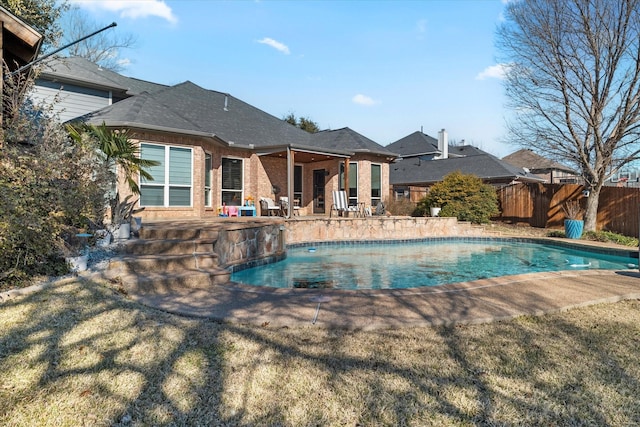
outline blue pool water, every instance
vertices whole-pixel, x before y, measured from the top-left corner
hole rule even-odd
[[[286,260],[233,272],[230,280],[244,284],[285,288],[387,289],[395,289],[431,286],[517,274],[566,270],[603,269],[622,269],[637,268],[638,260],[630,257],[610,255],[583,251],[553,245],[496,239],[492,240],[444,240],[395,243],[339,244],[328,244],[288,248]]]

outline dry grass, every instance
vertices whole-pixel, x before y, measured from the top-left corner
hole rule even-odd
[[[12,426],[147,425],[279,425],[283,426],[328,425],[366,426],[427,425],[637,425],[640,421],[640,351],[640,301],[600,305],[542,317],[524,317],[511,321],[484,325],[373,331],[326,330],[312,327],[272,329],[188,319],[170,315],[131,302],[115,288],[101,284],[68,280],[33,294],[2,302],[0,313],[0,425]]]

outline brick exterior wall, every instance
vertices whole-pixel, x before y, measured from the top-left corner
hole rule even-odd
[[[244,192],[242,197],[252,196],[256,205],[257,215],[260,215],[259,197],[271,197],[277,204],[280,197],[287,195],[287,157],[260,156],[249,150],[221,146],[208,139],[149,132],[139,132],[134,134],[132,139],[138,143],[149,143],[191,148],[193,155],[192,174],[192,207],[158,207],[148,206],[138,215],[145,220],[218,217],[218,208],[221,204],[222,158],[227,157],[242,159],[243,163]],[[303,216],[313,214],[313,171],[320,169],[328,171],[325,181],[325,214],[329,215],[330,207],[332,202],[331,191],[339,189],[339,168],[344,158],[331,158],[325,160],[302,164],[303,176],[303,193],[300,212]],[[385,159],[370,155],[357,155],[348,160],[358,163],[358,196],[360,201],[370,206],[371,196],[371,163],[381,164],[382,195],[383,201],[389,192],[389,165]],[[212,202],[210,207],[205,206],[204,194],[205,162],[205,153],[212,154]],[[120,174],[118,188],[122,199],[131,193],[122,174]],[[275,186],[280,190],[276,195],[273,190]]]

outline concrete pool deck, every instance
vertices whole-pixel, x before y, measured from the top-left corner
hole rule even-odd
[[[527,274],[426,288],[395,290],[363,290],[359,291],[262,288],[231,283],[204,289],[185,289],[180,291],[129,296],[142,304],[168,312],[191,317],[209,318],[220,321],[277,327],[335,327],[362,330],[450,324],[470,324],[492,322],[525,315],[540,315],[605,302],[615,302],[627,299],[640,299],[640,273],[636,270],[623,271],[593,270]]]

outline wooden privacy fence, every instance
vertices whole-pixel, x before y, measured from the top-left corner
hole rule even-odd
[[[501,188],[497,190],[501,213],[497,220],[515,223],[525,223],[534,227],[551,228],[562,228],[565,216],[562,207],[567,200],[581,200],[581,206],[586,207],[583,194],[583,186],[574,184],[553,184],[521,183]],[[639,236],[639,226],[640,189],[623,187],[603,187],[601,192],[596,226],[598,230],[606,230],[629,236]]]

